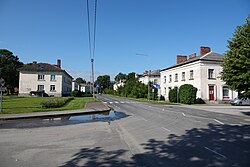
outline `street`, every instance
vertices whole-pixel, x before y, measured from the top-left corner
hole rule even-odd
[[[201,111],[198,106],[192,107],[188,107],[176,105],[169,105],[151,104],[122,99],[109,96],[101,95],[97,97],[102,100],[104,104],[108,105],[115,111],[124,113],[125,117],[108,121],[102,121],[56,126],[20,128],[5,128],[0,126],[0,151],[1,149],[0,164],[1,167],[10,166],[14,167],[19,166],[32,166],[41,167],[45,166],[56,167],[81,166],[152,166],[165,166],[173,167],[177,166],[184,167],[195,166],[199,167],[204,166],[208,167],[213,166],[225,167],[229,166],[240,167],[246,167],[250,166],[250,107],[234,108],[234,110],[239,110],[243,114],[225,114],[227,106],[225,106],[222,113],[216,112],[208,111],[209,107]]]

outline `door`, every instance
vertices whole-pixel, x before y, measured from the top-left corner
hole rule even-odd
[[[214,86],[209,86],[209,100],[214,100]]]

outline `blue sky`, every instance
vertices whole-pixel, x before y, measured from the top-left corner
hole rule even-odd
[[[145,70],[150,69],[162,69],[174,64],[176,60],[176,55],[188,55],[196,52],[198,55],[200,46],[210,46],[213,52],[224,53],[227,49],[227,40],[231,38],[236,26],[244,24],[247,17],[250,13],[250,0],[98,0],[97,19],[96,49],[95,56],[95,76],[100,75],[107,74],[113,77],[120,72],[127,73],[132,72],[141,73]],[[62,68],[66,69],[73,77],[82,77],[89,80],[91,66],[90,65],[87,24],[86,7],[86,0],[0,0],[0,48],[5,48],[11,51],[20,58],[21,62],[28,63],[33,61],[44,62],[55,64],[59,57],[62,61]],[[91,18],[93,21],[94,0],[90,0]],[[137,56],[136,53],[145,54],[149,56]]]

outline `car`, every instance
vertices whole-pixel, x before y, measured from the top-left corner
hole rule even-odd
[[[236,99],[231,99],[230,102],[231,105],[250,105],[250,99],[248,98],[242,98],[238,99],[240,98],[234,98]]]

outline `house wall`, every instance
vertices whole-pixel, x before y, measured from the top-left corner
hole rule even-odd
[[[147,85],[148,84],[148,80],[149,81],[155,84],[160,84],[160,76],[158,77],[153,76],[147,77],[149,76],[142,76],[144,77],[139,77],[139,82],[143,83]]]
[[[62,95],[70,95],[72,90],[72,78],[71,78],[67,75],[63,73],[62,74]]]
[[[30,91],[37,91],[38,89],[38,85],[44,85],[44,92],[51,96],[61,96],[66,93],[70,93],[72,85],[71,84],[72,79],[65,75],[64,73],[60,72],[35,72],[27,71],[29,72],[22,71],[21,73],[20,71],[19,82],[19,95],[22,96],[26,96],[30,95]],[[38,75],[44,75],[44,80],[38,80]],[[69,84],[64,82],[63,78],[65,78],[65,77],[69,79],[70,83]],[[51,85],[55,85],[55,91],[51,91],[50,88]],[[53,81],[49,80],[51,79],[51,75],[55,75],[55,80]],[[69,90],[70,88],[70,91],[69,92],[65,90]],[[63,86],[65,87],[63,90]]]
[[[178,88],[182,85],[186,84],[190,84],[197,88],[197,97],[201,98],[206,101],[209,101],[209,86],[214,86],[214,100],[211,100],[216,102],[230,99],[236,97],[237,97],[237,93],[230,90],[229,91],[229,96],[227,99],[223,99],[223,86],[226,86],[224,82],[220,79],[220,74],[222,70],[222,68],[219,62],[203,61],[197,61],[190,63],[186,64],[166,70],[162,71],[161,72],[161,92],[162,96],[164,96],[166,100],[168,100],[168,96],[169,90],[175,88],[173,87],[178,87]],[[208,69],[214,69],[214,75],[213,79],[208,79]],[[190,77],[190,70],[193,70],[193,79],[191,78]],[[182,72],[185,72],[185,78],[183,81],[182,76]],[[178,74],[178,81],[175,81],[175,74]],[[169,79],[169,75],[173,76],[172,77],[172,81],[170,83]],[[166,75],[166,83],[165,80],[164,75],[165,77]]]

